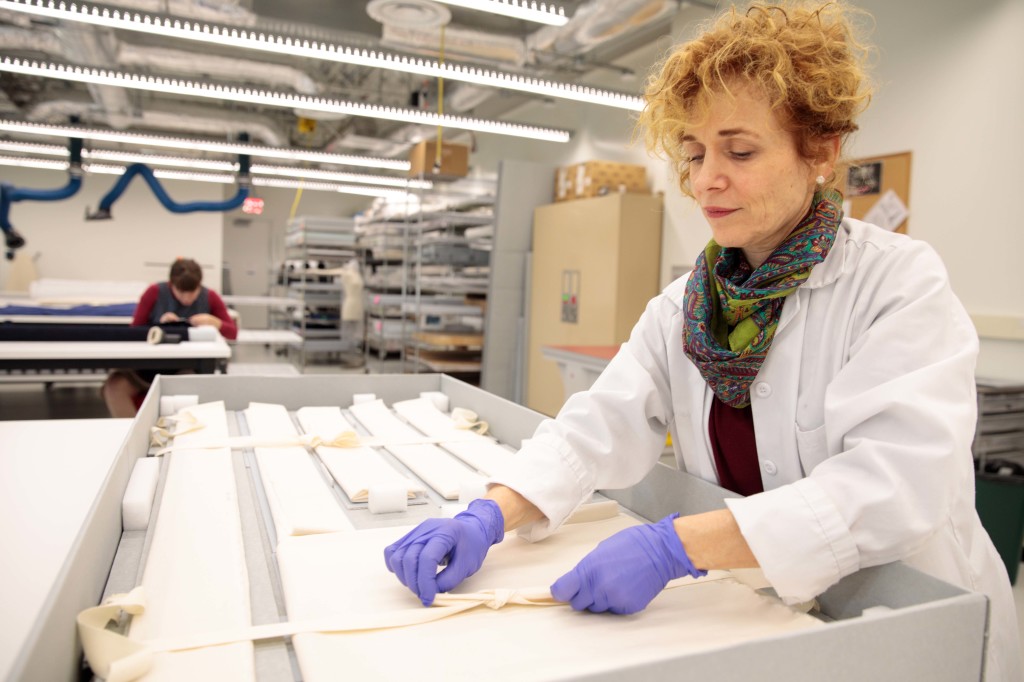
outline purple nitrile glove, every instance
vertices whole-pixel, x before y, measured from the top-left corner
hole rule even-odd
[[[628,614],[643,610],[666,585],[670,580],[687,575],[694,577],[705,576],[707,572],[694,567],[674,529],[673,520],[680,515],[676,512],[656,523],[631,527],[619,532],[603,541],[578,563],[575,568],[555,581],[551,588],[552,596],[558,601],[569,602],[573,609]]]
[[[471,502],[467,510],[450,519],[435,518],[426,520],[396,542],[384,549],[386,567],[395,574],[401,582],[420,598],[424,606],[432,604],[437,593],[454,589],[459,583],[479,570],[490,546],[501,541],[504,536],[504,520],[499,505],[491,499],[478,499]],[[448,565],[438,574],[438,569],[446,560]]]

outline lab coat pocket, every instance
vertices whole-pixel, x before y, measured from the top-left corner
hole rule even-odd
[[[807,431],[796,426],[796,437],[799,457],[804,475],[809,475],[813,469],[828,458],[827,442],[826,438],[825,425]]]

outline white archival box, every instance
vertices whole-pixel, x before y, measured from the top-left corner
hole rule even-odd
[[[693,653],[629,668],[609,668],[584,679],[721,680],[849,681],[956,682],[980,678],[987,631],[987,597],[956,588],[897,562],[861,571],[841,581],[819,597],[820,616],[828,626],[786,635],[764,638],[713,651]],[[78,611],[98,604],[105,594],[127,591],[137,583],[147,543],[145,531],[122,532],[120,505],[135,459],[148,453],[150,427],[156,423],[161,395],[198,395],[200,403],[223,400],[228,411],[243,411],[250,401],[283,404],[290,412],[307,405],[351,405],[353,394],[373,393],[387,403],[415,398],[423,391],[442,391],[454,406],[470,407],[491,425],[491,432],[502,442],[515,447],[531,435],[544,416],[445,375],[314,375],[293,377],[207,376],[159,376],[153,384],[41,612],[20,615],[36,619],[32,631],[14,666],[11,679],[77,680],[81,665],[81,650],[74,627]],[[234,459],[251,593],[254,624],[279,621],[283,612],[279,580],[265,525],[266,503],[254,473],[240,457]],[[599,491],[643,519],[656,520],[673,511],[692,513],[724,507],[727,491],[659,463],[641,483],[622,491]],[[293,681],[298,673],[283,641],[256,644],[256,671],[259,681]],[[432,499],[384,522],[364,509],[345,509],[357,529],[410,524],[439,513],[438,500]],[[515,656],[514,642],[500,648]]]

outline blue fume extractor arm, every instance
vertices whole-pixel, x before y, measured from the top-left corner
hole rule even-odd
[[[15,187],[8,183],[0,183],[0,229],[4,234],[7,260],[13,259],[15,251],[25,245],[25,240],[12,225],[9,216],[12,203],[20,201],[57,201],[72,197],[80,190],[82,183],[82,139],[73,137],[69,142],[70,161],[68,182],[62,187],[50,190],[41,190]]]

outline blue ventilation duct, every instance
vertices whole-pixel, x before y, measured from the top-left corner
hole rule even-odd
[[[4,234],[7,260],[13,260],[15,250],[25,246],[25,240],[11,224],[9,216],[11,204],[20,201],[56,201],[70,198],[80,190],[82,183],[81,161],[82,157],[82,139],[72,138],[69,144],[70,158],[69,179],[66,185],[58,189],[44,190],[17,188],[8,183],[0,183],[0,229]]]
[[[168,195],[150,168],[142,164],[133,164],[127,167],[126,171],[114,186],[101,200],[99,207],[95,213],[86,213],[86,220],[112,219],[111,208],[120,197],[133,179],[139,174],[143,177],[161,204],[168,210],[174,213],[187,213],[201,211],[218,212],[229,211],[241,206],[248,194],[251,181],[250,175],[251,159],[249,155],[239,154],[238,190],[233,198],[219,202],[199,201],[179,204]],[[248,142],[248,133],[241,133],[238,141]]]

